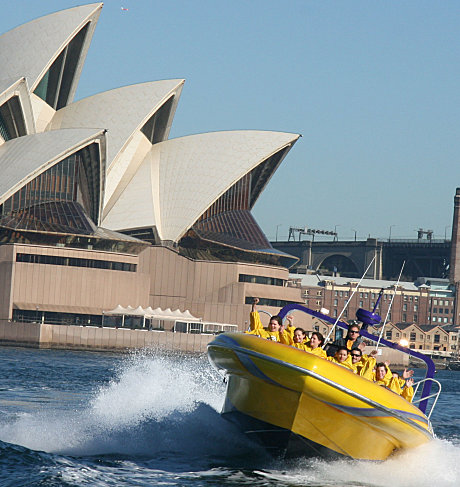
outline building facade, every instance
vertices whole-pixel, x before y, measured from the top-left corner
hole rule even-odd
[[[155,81],[117,88],[76,101],[74,97],[83,64],[103,5],[98,3],[68,9],[28,22],[0,36],[0,313],[0,321],[7,324],[102,326],[105,312],[119,306],[185,309],[204,320],[236,324],[244,330],[253,296],[258,296],[272,313],[287,302],[300,302],[300,289],[288,286],[288,268],[297,259],[273,248],[250,212],[275,171],[300,136],[296,134],[252,130],[215,132],[168,139],[185,79]]]

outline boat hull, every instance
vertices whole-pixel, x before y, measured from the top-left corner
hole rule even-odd
[[[249,436],[256,438],[275,454],[317,456],[345,456],[360,459],[383,460],[396,450],[415,447],[432,439],[431,425],[425,415],[417,408],[398,395],[363,378],[342,367],[311,354],[280,344],[249,335],[235,333],[221,335],[208,345],[208,354],[212,363],[227,374],[228,380],[226,399],[222,413],[224,417],[240,425]]]

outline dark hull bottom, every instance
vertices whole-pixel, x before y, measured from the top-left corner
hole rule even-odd
[[[345,456],[283,428],[278,427],[254,418],[237,411],[231,411],[222,413],[223,418],[235,424],[251,439],[263,445],[268,452],[275,457],[287,458],[304,457],[321,457],[327,459],[332,459],[345,458]]]

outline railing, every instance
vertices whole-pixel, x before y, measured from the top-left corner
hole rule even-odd
[[[419,387],[421,383],[425,383],[426,381],[430,381],[436,384],[438,388],[437,392],[434,393],[426,397],[422,397],[417,400],[412,400],[412,404],[417,404],[424,400],[428,401],[430,399],[434,397],[435,398],[430,408],[429,413],[425,413],[429,420],[435,407],[441,392],[442,387],[440,382],[434,379],[430,378],[426,378],[421,380],[414,384],[415,389],[414,390],[414,398],[417,393]]]

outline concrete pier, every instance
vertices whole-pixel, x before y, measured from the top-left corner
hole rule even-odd
[[[0,345],[19,346],[41,348],[104,351],[126,351],[132,349],[155,348],[167,350],[201,353],[206,352],[206,346],[213,339],[215,335],[205,334],[181,333],[170,331],[157,331],[137,329],[105,328],[88,326],[58,325],[39,323],[21,323],[2,320],[0,324]]]

